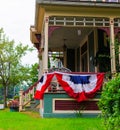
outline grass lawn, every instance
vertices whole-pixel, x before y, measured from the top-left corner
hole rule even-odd
[[[104,130],[102,119],[98,118],[40,118],[39,114],[38,113],[26,112],[18,113],[20,112],[9,112],[9,110],[0,110],[0,130]]]

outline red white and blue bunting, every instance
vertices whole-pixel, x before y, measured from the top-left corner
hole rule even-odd
[[[103,83],[104,75],[104,73],[73,73],[53,72],[55,73],[47,73],[43,75],[39,81],[38,85],[37,86],[35,96],[34,98],[38,100],[43,99],[45,90],[47,89],[50,84],[50,83],[54,76],[56,76],[57,80],[61,86],[66,92],[70,97],[75,98],[78,102],[83,101],[88,99],[93,98],[96,93],[96,92],[100,90]]]

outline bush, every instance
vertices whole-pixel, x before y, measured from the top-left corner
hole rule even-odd
[[[102,94],[101,93],[101,98],[98,105],[99,105],[99,107],[102,112],[102,116],[104,117],[105,125],[107,129],[108,130],[120,130],[120,74],[116,74],[116,75],[113,79],[109,80],[105,85],[104,83]]]

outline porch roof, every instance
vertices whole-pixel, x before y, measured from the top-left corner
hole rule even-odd
[[[89,32],[90,29],[96,26],[96,27],[101,27],[99,26],[105,27],[109,27],[109,19],[112,18],[118,18],[118,21],[115,21],[116,26],[119,27],[120,27],[120,5],[120,1],[118,2],[112,2],[88,1],[80,0],[82,1],[74,0],[36,0],[35,20],[35,25],[30,28],[31,38],[32,43],[38,43],[40,42],[36,39],[35,34],[41,34],[42,32],[44,22],[44,18],[47,17],[49,17],[49,26],[62,26],[66,27],[70,25],[68,25],[69,22],[72,26],[74,26],[78,27],[73,29],[71,28],[67,29],[67,31],[70,31],[72,36],[69,35],[68,37],[72,38],[73,36],[72,30],[73,31],[77,32],[77,30],[81,30],[83,36],[84,32],[82,28],[87,26],[89,28],[85,28],[86,32]],[[100,23],[100,25],[102,21],[102,25],[98,26],[95,24],[99,22],[95,20],[98,17],[103,19]],[[65,36],[62,38],[58,40],[63,43],[63,41],[64,39],[68,39],[67,36]],[[81,19],[79,20],[76,18],[74,17],[80,17]],[[76,41],[72,39],[72,40],[69,41],[67,40],[67,42]],[[65,29],[61,31],[65,32],[66,28],[62,28]],[[79,25],[81,24],[76,24],[81,22],[83,24]],[[61,34],[59,31],[58,36]],[[53,44],[53,40],[48,42],[52,42]],[[69,33],[64,33],[67,35]],[[88,17],[90,18],[92,19],[88,19]],[[88,22],[90,23],[88,26]],[[55,38],[54,36],[54,40],[55,42]],[[83,39],[79,39],[79,41],[81,40]],[[105,17],[106,20],[104,20]],[[58,39],[57,36],[56,39]],[[63,22],[58,22],[61,21]],[[105,1],[107,0],[103,0]],[[58,16],[58,20],[57,18]]]
[[[91,1],[87,0],[86,1],[84,0],[36,0],[36,3],[38,3],[42,5],[46,4],[51,5],[61,5],[76,6],[95,6],[110,7],[116,7],[114,8],[120,7],[120,1],[119,0],[117,1],[118,0],[114,1],[104,0],[99,1],[93,0],[95,1],[89,0]]]
[[[36,0],[36,4],[35,21],[35,28],[39,34],[40,32],[41,34],[43,22],[44,21],[44,17],[55,16],[78,16],[95,17],[120,17],[120,2],[109,2],[87,1],[69,0]]]

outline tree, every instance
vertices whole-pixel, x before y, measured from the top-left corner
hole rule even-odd
[[[10,41],[6,36],[4,33],[3,29],[0,29],[0,87],[1,85],[4,89],[4,106],[6,106],[6,102],[7,92],[8,87],[14,86],[23,82],[24,81],[29,79],[30,75],[27,73],[31,70],[30,69],[29,67],[24,67],[21,63],[21,59],[28,51],[32,51],[33,49],[28,47],[28,45],[24,46],[20,43],[16,45],[15,44],[13,40]]]
[[[36,63],[32,65],[30,71],[30,75],[31,77],[30,82],[31,80],[31,85],[33,85],[38,79],[38,65],[39,67],[38,63]]]

